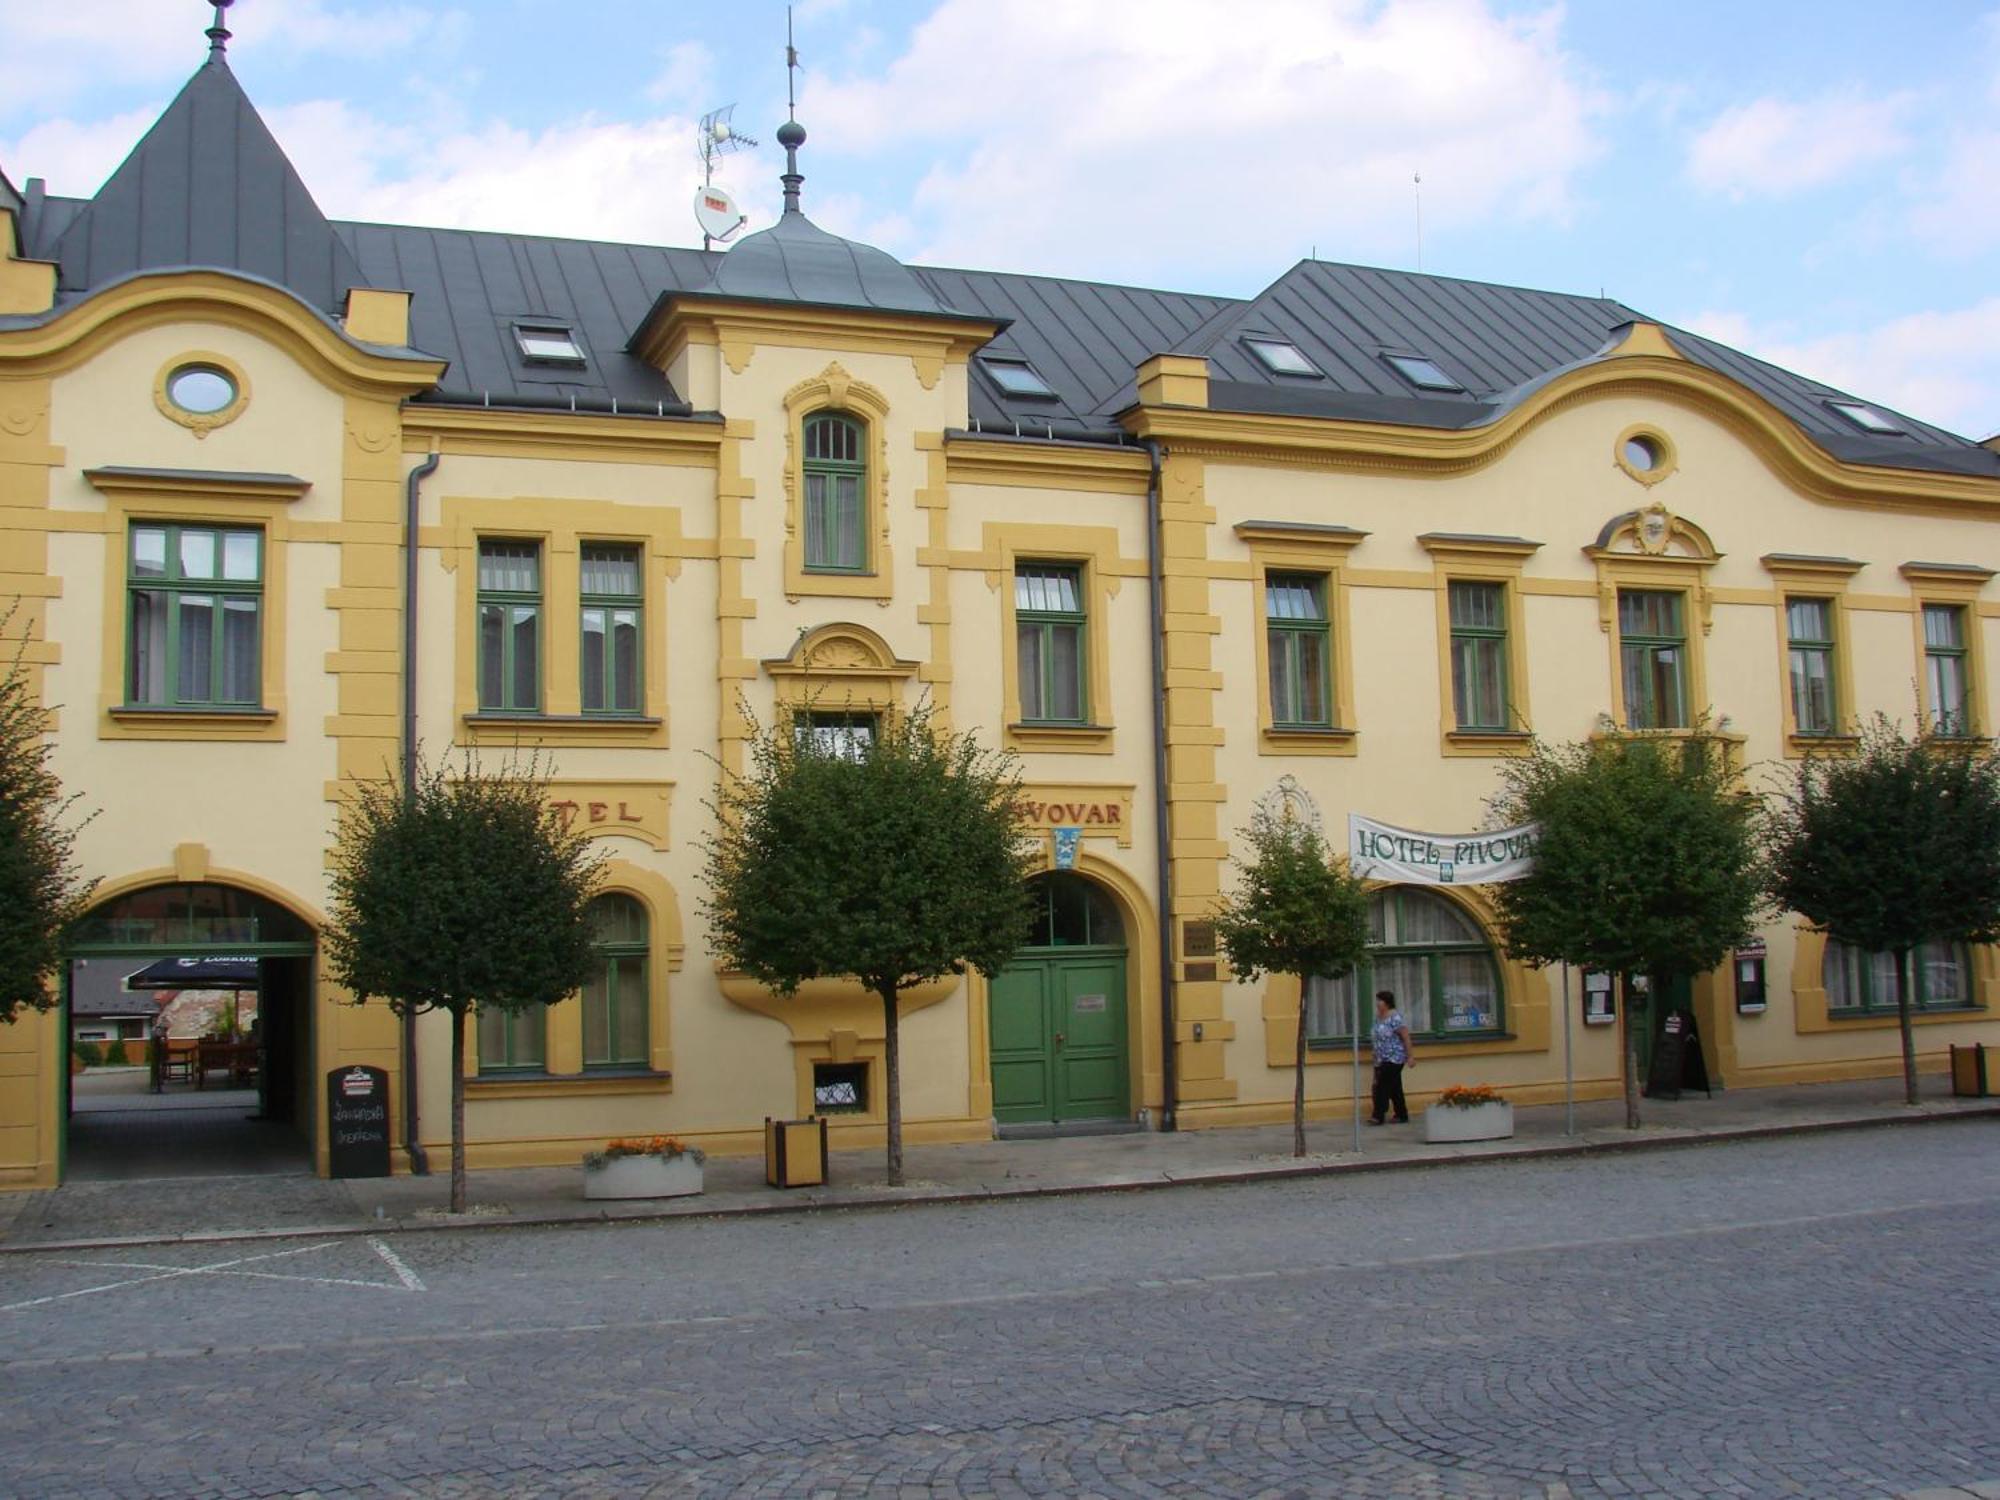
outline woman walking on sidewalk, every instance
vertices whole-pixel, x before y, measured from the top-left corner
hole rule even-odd
[[[1374,1061],[1371,1125],[1385,1124],[1385,1115],[1392,1106],[1396,1123],[1409,1123],[1410,1117],[1402,1085],[1402,1073],[1414,1060],[1410,1045],[1408,1023],[1399,1012],[1393,991],[1383,990],[1376,994],[1376,1019],[1372,1032],[1372,1046]]]

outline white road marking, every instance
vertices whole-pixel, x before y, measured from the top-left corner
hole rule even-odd
[[[320,1285],[347,1286],[393,1292],[424,1292],[424,1283],[395,1252],[379,1240],[371,1238],[367,1242],[397,1276],[396,1284],[353,1278],[303,1275],[241,1269],[254,1263],[290,1257],[332,1248],[343,1242],[335,1240],[189,1267],[149,1262],[59,1259],[51,1263],[81,1267],[146,1271],[154,1273],[2,1305],[0,1312],[23,1310],[84,1296],[188,1276],[232,1276]]]
[[[368,1242],[396,1275],[405,1289],[414,1292],[421,1292],[425,1290],[423,1282],[394,1251],[379,1239],[370,1238]]]

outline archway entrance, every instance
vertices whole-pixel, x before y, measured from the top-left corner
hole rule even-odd
[[[989,1035],[995,1120],[1004,1125],[1060,1124],[1127,1119],[1131,1112],[1126,937],[1116,904],[1105,890],[1083,877],[1060,871],[1032,880],[1037,913],[1029,942],[989,985]]]
[[[78,924],[65,974],[62,1076],[68,1080],[62,1165],[65,1181],[311,1170],[313,931],[303,919],[269,899],[227,884],[174,882],[127,893],[99,906]],[[106,1037],[106,1017],[114,1016],[118,1036]]]

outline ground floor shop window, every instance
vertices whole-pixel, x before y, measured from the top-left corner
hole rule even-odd
[[[1315,1040],[1346,1041],[1358,1023],[1364,1034],[1372,1023],[1371,998],[1382,989],[1393,992],[1413,1034],[1446,1039],[1498,1033],[1503,1029],[1503,1001],[1498,967],[1491,948],[1471,917],[1448,899],[1416,888],[1391,888],[1371,896],[1369,956],[1356,971],[1338,979],[1314,979],[1308,988],[1308,1032]]]
[[[1897,1009],[1896,959],[1894,953],[1866,951],[1829,939],[1821,968],[1830,1012],[1852,1014]],[[1913,1009],[1942,1009],[1973,1005],[1969,956],[1963,945],[1932,942],[1921,945],[1910,954],[1910,996]]]
[[[583,990],[583,1040],[585,1067],[643,1067],[648,1061],[647,1015],[649,1002],[647,913],[641,903],[629,895],[614,893],[598,897],[589,907],[595,940],[593,971]]]
[[[477,1020],[478,1057],[480,1074],[543,1070],[545,1066],[546,1007],[533,1004],[516,1013],[497,1008],[481,1009]]]

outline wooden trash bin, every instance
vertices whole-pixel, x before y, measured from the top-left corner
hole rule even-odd
[[[1950,1046],[1950,1072],[1954,1097],[1986,1097],[1990,1094],[1984,1044],[1957,1045]]]
[[[800,1120],[777,1120],[769,1117],[765,1119],[766,1177],[768,1186],[787,1189],[827,1184],[828,1178],[828,1156],[826,1120],[815,1116]]]

